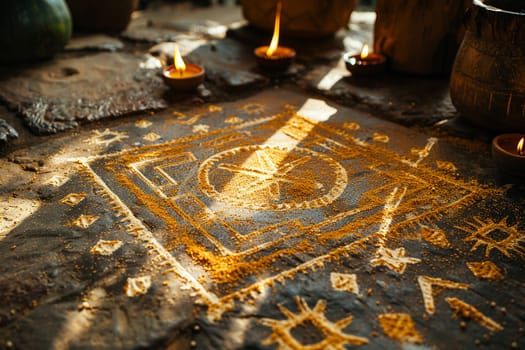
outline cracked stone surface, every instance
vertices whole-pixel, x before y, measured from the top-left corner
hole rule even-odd
[[[120,53],[102,53],[83,57],[58,59],[30,67],[11,69],[3,68],[3,78],[0,84],[0,96],[12,110],[16,110],[21,114],[29,128],[37,134],[47,134],[76,127],[79,123],[128,114],[134,112],[164,108],[166,104],[162,97],[162,92],[166,90],[154,71],[139,68],[141,57]]]
[[[116,51],[124,49],[124,43],[120,40],[110,36],[106,35],[96,34],[91,35],[78,35],[73,37],[67,45],[65,49],[68,51]]]
[[[15,128],[14,128],[4,120],[0,118],[0,142],[6,143],[7,142],[11,139],[19,137],[18,136],[18,134]]]

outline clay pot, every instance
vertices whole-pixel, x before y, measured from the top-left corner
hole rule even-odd
[[[422,75],[449,76],[452,68],[453,63],[463,35],[462,22],[466,10],[470,5],[472,0],[376,0],[376,20],[374,28],[374,51],[381,53],[389,58],[390,67],[396,71]]]
[[[286,36],[307,37],[320,37],[333,34],[347,25],[351,14],[357,4],[358,0],[285,0],[282,4],[281,33]],[[276,0],[273,1],[241,0],[242,11],[245,18],[254,26],[270,32],[273,31],[275,16]]]
[[[138,0],[66,0],[70,10],[73,20],[73,27],[75,31],[88,32],[120,32],[124,30],[130,22],[131,14],[136,8],[138,4]]]
[[[475,0],[466,22],[467,32],[456,57],[451,77],[450,90],[452,102],[462,115],[476,125],[495,131],[525,132],[525,4],[516,1],[494,0]]]

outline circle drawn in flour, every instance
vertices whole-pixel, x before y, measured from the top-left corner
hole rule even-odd
[[[338,162],[323,154],[302,148],[290,148],[268,145],[253,145],[234,148],[217,154],[209,158],[202,163],[199,170],[199,187],[209,197],[228,205],[250,209],[261,210],[312,209],[326,206],[338,198],[343,192],[347,184],[347,172]]]

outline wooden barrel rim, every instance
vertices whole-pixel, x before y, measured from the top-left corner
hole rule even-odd
[[[518,12],[514,12],[497,8],[492,5],[487,5],[485,0],[473,0],[473,6],[470,8],[465,17],[465,23],[467,30],[474,33],[479,37],[489,40],[501,42],[505,42],[522,47],[525,42],[525,17],[525,13]]]
[[[518,15],[525,16],[525,12],[519,12],[508,10],[491,5],[489,5],[485,4],[484,0],[474,0],[473,3],[475,5],[485,9],[485,10],[500,13],[504,13],[512,15]]]

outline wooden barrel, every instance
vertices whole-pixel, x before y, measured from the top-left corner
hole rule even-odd
[[[490,130],[505,132],[525,132],[525,3],[521,1],[495,0],[475,0],[467,21],[467,32],[458,52],[453,68],[450,85],[450,91],[452,102],[461,114],[466,118],[477,125]]]
[[[463,35],[462,22],[465,11],[470,5],[472,0],[377,0],[376,7],[376,20],[374,30],[374,51],[382,53],[389,58],[391,68],[396,71],[425,75],[449,75],[455,56]]]
[[[350,16],[352,12],[357,4],[358,0],[284,0],[282,4],[281,33],[286,36],[307,37],[320,37],[333,34],[342,28],[348,25]],[[252,25],[270,32],[274,30],[275,11],[277,0],[266,0],[262,1],[250,0],[241,0],[242,11],[245,18]]]

